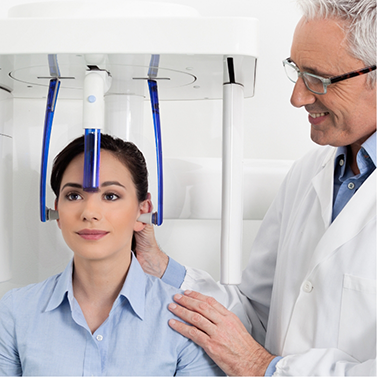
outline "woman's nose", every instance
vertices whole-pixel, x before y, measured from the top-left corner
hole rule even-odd
[[[100,202],[99,201],[94,195],[89,195],[87,199],[85,201],[81,216],[83,221],[98,221],[102,218]]]
[[[314,93],[309,90],[306,86],[302,78],[300,76],[295,84],[291,97],[291,104],[296,107],[299,108],[307,105],[312,104],[316,101],[316,97]]]

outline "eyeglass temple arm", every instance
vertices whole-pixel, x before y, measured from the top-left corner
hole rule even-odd
[[[334,77],[329,79],[331,84],[332,83],[333,83],[341,81],[345,79],[346,79],[362,75],[373,71],[376,70],[376,65],[375,65],[359,70],[355,71],[345,74],[337,76]]]

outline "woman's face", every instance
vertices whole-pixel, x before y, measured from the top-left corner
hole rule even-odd
[[[146,202],[138,203],[136,188],[132,180],[129,170],[109,151],[101,150],[100,165],[99,190],[95,192],[87,192],[83,190],[84,153],[74,158],[65,171],[62,179],[57,207],[59,214],[58,225],[68,246],[74,251],[75,256],[90,260],[99,260],[106,259],[124,252],[130,252],[133,232],[140,230],[145,226],[137,220],[145,207]]]

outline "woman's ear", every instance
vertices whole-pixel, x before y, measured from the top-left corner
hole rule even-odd
[[[58,200],[56,197],[54,206],[56,211],[58,210]],[[61,229],[60,222],[59,218],[55,221],[57,221],[57,224],[60,229]]]
[[[147,199],[142,202],[139,207],[139,217],[141,214],[148,213],[149,213],[153,211],[153,206],[151,200],[151,194],[149,193],[148,192]],[[144,229],[146,225],[145,223],[138,221],[135,222],[134,231],[140,231]]]

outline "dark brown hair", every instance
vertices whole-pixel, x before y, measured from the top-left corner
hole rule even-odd
[[[124,141],[106,134],[101,134],[101,150],[106,150],[112,153],[119,161],[125,165],[130,172],[134,184],[135,184],[138,199],[139,203],[147,199],[148,187],[148,173],[146,163],[143,155],[134,143]],[[68,166],[75,157],[84,152],[84,136],[81,136],[70,143],[55,157],[51,175],[50,184],[58,200],[63,175]]]

